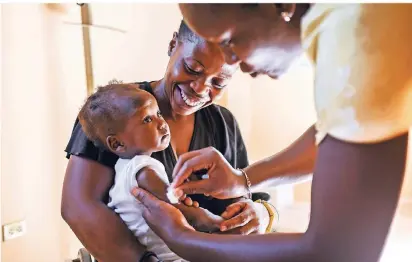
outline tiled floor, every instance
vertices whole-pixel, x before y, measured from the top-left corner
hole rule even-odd
[[[385,248],[381,257],[380,262],[412,262],[412,203],[404,203],[399,207],[388,238]],[[303,203],[298,203],[287,207],[282,208],[279,210],[280,214],[280,222],[278,227],[278,231],[283,232],[301,232],[305,231],[309,220],[309,211],[310,209],[309,204]]]

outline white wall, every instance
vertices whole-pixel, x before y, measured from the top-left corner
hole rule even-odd
[[[2,102],[3,84],[3,76],[2,78],[3,73],[2,66],[2,62],[0,65],[0,136],[1,136],[2,130]],[[3,47],[2,42],[3,44],[2,37],[2,33],[0,33],[0,57],[2,57],[3,51]],[[3,21],[2,17],[2,13],[3,9],[2,10],[2,6],[0,3],[0,30],[2,30],[2,21]],[[1,142],[1,137],[0,138],[0,166],[1,167],[2,160],[1,147],[2,149]],[[2,211],[0,206],[0,225],[2,225]],[[2,261],[1,256],[2,258],[2,248],[0,244],[0,262]],[[0,189],[2,184],[1,181],[2,173],[0,167]],[[0,193],[0,203],[2,202],[1,191]],[[1,233],[3,231],[1,230],[0,230]]]
[[[97,25],[108,25],[126,31],[126,33],[119,33],[115,31],[100,29],[92,29],[91,36],[93,62],[95,85],[103,85],[113,78],[121,79],[125,82],[134,81],[157,80],[162,79],[168,60],[167,52],[169,42],[172,38],[174,32],[178,30],[181,19],[177,4],[93,4],[91,6],[93,23]]]
[[[64,25],[59,14],[54,13],[39,4],[3,4],[2,9],[2,86],[2,112],[1,149],[2,155],[1,176],[2,224],[25,219],[27,223],[27,232],[25,236],[2,243],[2,262],[49,262],[64,261],[66,244],[63,236],[69,232],[60,217],[60,195],[66,161],[63,152],[77,109],[86,92],[81,31],[79,27]],[[79,12],[67,14],[65,19],[80,21]]]

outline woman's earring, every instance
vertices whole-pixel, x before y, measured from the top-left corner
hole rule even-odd
[[[282,12],[281,15],[284,20],[286,23],[290,22],[291,18],[291,16],[289,12]]]

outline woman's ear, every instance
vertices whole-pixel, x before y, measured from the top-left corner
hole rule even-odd
[[[169,44],[168,51],[168,56],[170,57],[174,50],[175,50],[178,40],[178,34],[179,33],[175,32],[173,33],[173,37]]]
[[[106,146],[114,153],[122,153],[126,152],[126,146],[115,136],[111,135],[106,138]]]

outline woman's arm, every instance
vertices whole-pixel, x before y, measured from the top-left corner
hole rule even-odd
[[[113,182],[114,173],[111,169],[91,160],[84,158],[72,155],[67,166],[63,187],[62,202],[61,208],[62,216],[82,243],[99,261],[110,262],[136,262],[145,251],[145,247],[138,243],[136,239],[117,214],[106,206],[105,201],[109,190]]]
[[[250,179],[252,186],[252,191],[254,191],[272,186],[276,186],[281,184],[292,183],[306,179],[313,173],[317,152],[317,147],[315,143],[315,136],[316,132],[315,125],[313,125],[308,129],[299,138],[288,147],[282,151],[272,156],[257,162],[244,169]]]
[[[178,211],[143,192],[134,191],[136,197],[147,206],[144,215],[151,228],[163,238],[172,250],[185,259],[200,261],[259,261],[296,262],[300,261],[369,262],[378,261],[396,209],[405,169],[408,135],[401,136],[378,144],[357,144],[340,141],[329,136],[321,143],[312,186],[312,194],[311,217],[308,229],[304,234],[282,234],[235,236],[210,235],[192,231],[185,223]],[[167,234],[163,233],[166,227],[170,230]],[[170,216],[166,217],[162,215],[166,211]]]
[[[175,179],[172,184],[173,187],[177,188],[175,193],[178,197],[184,193],[189,194],[194,194],[205,193],[221,199],[232,198],[248,194],[245,179],[242,173],[230,166],[229,162],[221,163],[222,156],[218,151],[213,148],[207,148],[183,154],[179,159],[174,170],[174,174]],[[309,174],[313,172],[318,148],[315,143],[315,136],[316,132],[314,124],[292,144],[288,148],[277,154],[264,160],[258,162],[244,169],[250,179],[252,186],[252,191],[260,190],[259,188],[271,185],[276,185],[293,182],[307,178]],[[193,172],[204,167],[208,168],[209,179],[198,181],[192,181],[186,182],[186,180]],[[226,173],[227,176],[222,177],[221,173]],[[204,161],[209,164],[205,165]]]
[[[242,197],[235,199],[231,199],[231,201],[225,200],[227,204],[225,211],[220,215],[227,220],[220,225],[222,230],[229,234],[239,234],[246,235],[252,233],[264,233],[267,229],[270,219],[268,211],[264,205]],[[228,138],[227,143],[222,143],[227,149],[220,148],[219,152],[225,152],[225,157],[234,168],[241,168],[243,169],[250,165],[246,146],[237,120],[230,110],[224,107],[218,107],[226,124]],[[252,199],[256,200],[260,198],[261,192],[254,192],[252,195]]]

